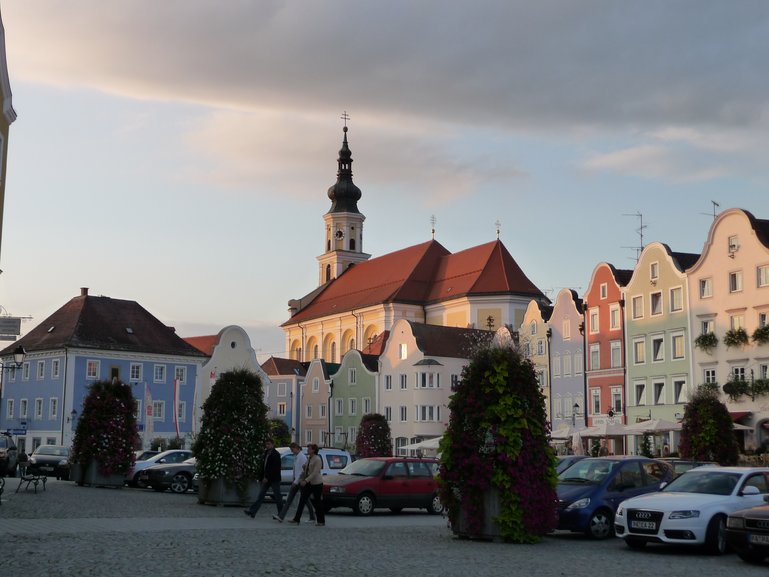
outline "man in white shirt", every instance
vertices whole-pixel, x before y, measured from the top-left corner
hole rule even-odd
[[[287,514],[291,504],[295,496],[301,489],[299,483],[301,475],[307,461],[307,457],[302,451],[301,447],[297,443],[293,442],[288,446],[294,455],[293,480],[289,492],[286,498],[282,509],[279,514],[273,515],[273,519],[282,522]],[[315,521],[315,512],[308,500],[308,509],[311,521]]]

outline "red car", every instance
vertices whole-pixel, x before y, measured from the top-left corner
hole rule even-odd
[[[405,508],[425,508],[430,514],[440,514],[443,510],[443,506],[438,496],[438,487],[435,477],[438,467],[437,461],[433,459],[402,457],[376,457],[360,459],[352,463],[340,471],[338,475],[324,477],[323,502],[326,510],[338,507],[351,507],[356,514],[369,515],[377,508],[387,508],[396,513]]]

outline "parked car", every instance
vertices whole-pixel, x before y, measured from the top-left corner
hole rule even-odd
[[[131,486],[136,486],[143,487],[140,481],[139,475],[141,471],[156,464],[175,463],[179,463],[194,456],[191,450],[177,449],[173,449],[161,452],[144,460],[137,461],[132,469],[125,475],[125,483]]]
[[[135,461],[142,461],[147,459],[157,454],[161,451],[151,450],[137,450],[133,453],[135,453]]]
[[[402,457],[377,457],[356,460],[337,474],[324,479],[323,494],[323,504],[327,510],[337,507],[351,507],[356,514],[369,515],[377,508],[387,508],[396,513],[405,508],[425,508],[429,513],[438,514],[443,511],[443,506],[438,496],[438,487],[436,477],[437,463],[434,459]]]
[[[586,458],[586,456],[580,455],[566,455],[564,456],[558,456],[556,464],[556,474],[560,474],[578,461]]]
[[[3,432],[0,436],[0,477],[9,476],[14,478],[17,466],[18,453],[17,448],[11,436]]]
[[[70,450],[68,446],[56,445],[39,445],[29,457],[26,470],[26,474],[52,476],[58,479],[69,480],[70,468],[69,458]]]
[[[729,514],[741,509],[762,504],[764,494],[769,493],[769,468],[733,467],[698,467],[682,474],[659,492],[628,499],[619,505],[615,518],[615,532],[630,548],[639,549],[650,543],[662,543],[682,545],[704,545],[711,554],[722,554],[726,552],[726,519]]]
[[[683,473],[694,468],[702,466],[719,466],[718,462],[706,461],[692,460],[668,457],[660,459],[668,463],[672,466],[675,477],[679,476]]]
[[[350,464],[353,460],[349,452],[345,450],[332,448],[319,448],[319,455],[322,460],[322,472],[323,476],[336,474]],[[293,480],[293,468],[295,456],[288,447],[281,447],[277,449],[281,456],[281,492],[286,495]],[[302,449],[306,455],[306,447]]]
[[[559,501],[558,508],[558,529],[585,533],[590,537],[596,539],[607,538],[613,534],[614,514],[619,504],[628,498],[659,490],[662,484],[670,482],[673,477],[672,468],[663,461],[641,457],[610,456],[604,457],[582,459],[567,469],[558,476],[557,491]]]
[[[178,463],[173,463],[157,464],[140,471],[138,482],[141,486],[149,486],[156,491],[160,492],[170,489],[175,493],[184,493],[193,487],[192,480],[196,473],[196,459],[193,457]]]
[[[726,539],[729,546],[734,549],[742,560],[751,563],[760,563],[769,556],[769,505],[763,505],[739,510],[732,513],[728,516],[726,524]],[[769,495],[764,495],[763,500],[769,503]]]

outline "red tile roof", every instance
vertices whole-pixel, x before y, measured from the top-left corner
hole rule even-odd
[[[460,358],[470,358],[475,350],[480,346],[486,345],[492,341],[495,333],[491,331],[434,325],[407,321],[410,325],[418,347],[426,356],[435,357]]]
[[[303,376],[306,374],[306,370],[308,363],[302,363],[296,360],[270,356],[261,366],[261,367],[268,376],[291,375]]]
[[[380,356],[384,350],[387,341],[390,333],[390,331],[385,331],[380,334],[369,344],[361,351],[362,354]]]
[[[512,294],[544,299],[543,294],[525,275],[502,243],[498,240],[452,254],[435,240],[427,242],[384,255],[350,267],[336,279],[327,284],[319,294],[287,321],[282,326],[384,303],[428,304],[470,295]]]
[[[212,356],[214,347],[219,343],[219,335],[206,335],[208,336],[186,337],[184,339],[185,341],[208,356]]]
[[[89,296],[84,288],[84,293],[72,299],[23,337],[2,351],[0,355],[8,354],[20,344],[29,352],[70,347],[130,352],[138,352],[203,357],[203,353],[186,342],[167,326],[134,301],[123,300],[102,296]]]

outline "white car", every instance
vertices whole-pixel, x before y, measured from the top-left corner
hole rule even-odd
[[[340,449],[320,447],[319,454],[322,460],[322,475],[331,475],[335,474],[352,462],[352,457],[348,451]],[[276,449],[281,454],[281,492],[286,495],[293,480],[293,475],[294,455],[288,447],[280,447]],[[303,453],[307,454],[306,447],[303,447]]]
[[[139,476],[142,471],[147,468],[159,464],[180,463],[194,456],[191,450],[177,449],[171,449],[159,453],[141,461],[136,461],[132,469],[125,475],[125,483],[131,486],[137,486],[145,489],[146,484],[140,481]]]
[[[687,471],[675,479],[660,491],[628,499],[620,504],[615,515],[615,534],[623,539],[630,548],[639,549],[650,543],[704,545],[711,554],[723,554],[727,549],[725,525],[727,516],[734,511],[763,504],[763,494],[769,494],[769,468],[747,467],[712,467],[704,466]]]

